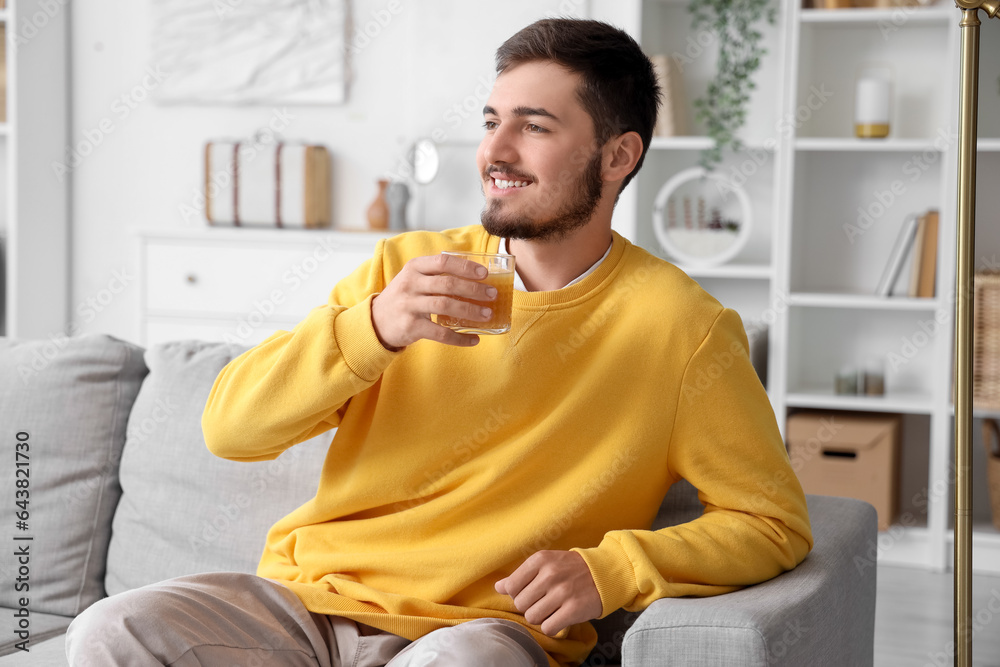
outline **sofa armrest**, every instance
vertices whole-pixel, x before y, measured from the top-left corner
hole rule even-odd
[[[875,545],[877,538],[877,517],[873,506],[855,499],[809,495],[807,499],[815,547],[798,567],[766,582],[728,594],[706,598],[673,598],[657,600],[644,611],[625,635],[622,647],[623,666],[631,667],[663,664],[666,657],[671,664],[764,666],[789,665],[869,665],[873,664],[876,581]]]

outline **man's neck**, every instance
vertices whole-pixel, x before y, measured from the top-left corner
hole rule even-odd
[[[516,256],[515,268],[527,291],[548,291],[560,289],[578,277],[594,264],[605,254],[612,242],[610,224],[598,226],[593,222],[566,237],[550,241],[509,239],[507,251]]]

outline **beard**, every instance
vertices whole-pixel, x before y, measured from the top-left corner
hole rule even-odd
[[[485,230],[495,236],[508,239],[545,241],[561,239],[589,223],[601,199],[603,182],[601,176],[602,153],[599,148],[592,155],[574,183],[558,184],[557,189],[548,198],[549,202],[562,192],[567,191],[565,204],[548,220],[539,220],[530,210],[516,214],[504,214],[502,210],[504,202],[496,199],[488,201],[481,215],[481,222]],[[489,165],[483,179],[488,178]]]

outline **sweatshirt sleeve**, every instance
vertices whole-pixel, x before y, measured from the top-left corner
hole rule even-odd
[[[656,531],[626,530],[608,532],[597,547],[577,550],[587,562],[602,599],[604,616],[621,607],[637,612],[661,597],[707,596],[729,592],[773,577],[800,564],[813,545],[805,497],[789,461],[768,397],[749,361],[747,338],[736,312],[724,308],[690,360],[682,376],[673,430],[669,440],[668,461],[673,479],[685,478],[699,490],[699,498],[705,507],[703,515],[694,521]]]
[[[336,285],[326,305],[315,308],[290,332],[280,331],[230,362],[219,374],[209,395],[202,417],[202,428],[208,448],[217,456],[238,461],[272,460],[289,447],[333,428],[339,424],[342,409],[351,398],[374,384],[397,353],[386,350],[377,338],[371,318],[371,301],[387,282],[383,272],[382,254],[385,241],[380,241],[373,257]]]

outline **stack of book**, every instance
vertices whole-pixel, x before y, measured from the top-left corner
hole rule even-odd
[[[654,132],[654,136],[666,137],[683,136],[689,133],[687,114],[687,100],[685,94],[683,74],[679,65],[675,58],[661,54],[650,56],[661,89],[662,99]]]
[[[933,208],[921,214],[912,214],[905,219],[876,290],[877,296],[935,297],[938,242],[939,212]],[[907,280],[900,280],[908,264],[910,269]]]

